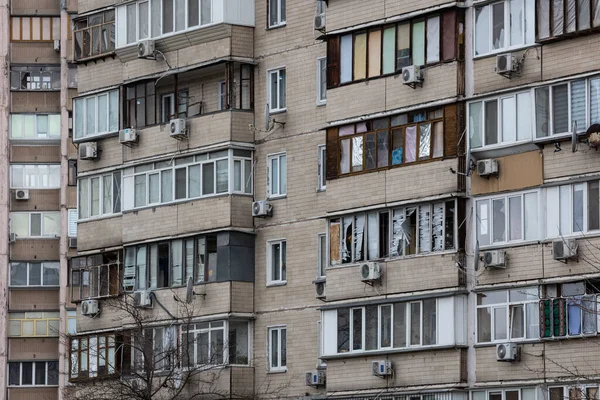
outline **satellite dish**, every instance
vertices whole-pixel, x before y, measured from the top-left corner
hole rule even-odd
[[[271,122],[269,108],[269,103],[266,103],[264,113],[265,131],[269,131],[270,129],[270,120]]]
[[[480,262],[479,255],[479,242],[480,241],[476,240],[474,254],[474,261],[475,271],[478,271],[479,267],[479,260]]]
[[[588,129],[585,134],[588,138],[588,145],[596,149],[600,146],[600,124],[592,124]]]
[[[186,288],[186,303],[190,304],[193,300],[194,293],[193,290],[193,279],[192,277],[188,277]]]
[[[574,121],[572,127],[572,138],[571,136],[572,151],[574,154],[577,150],[577,143],[578,139],[577,134],[577,125],[576,121]]]

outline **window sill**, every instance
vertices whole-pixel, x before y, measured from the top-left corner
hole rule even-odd
[[[277,109],[269,110],[269,115],[275,115],[282,114],[287,112],[287,107],[282,109]]]
[[[287,24],[286,21],[285,21],[275,25],[274,25],[266,26],[268,27],[264,30],[268,31],[277,29],[281,28],[286,27]]]
[[[322,187],[324,188],[317,188],[316,192],[318,193],[322,193],[326,192],[326,187]]]
[[[16,241],[27,240],[56,240],[60,239],[60,235],[53,235],[49,236],[45,236],[29,237],[21,237],[17,236]]]
[[[121,217],[124,213],[117,213],[113,214],[110,214],[85,218],[78,218],[77,223],[82,223],[93,222],[106,219]]]
[[[286,366],[285,368],[269,369],[268,374],[275,374],[286,373],[288,371]]]
[[[22,286],[8,285],[9,289],[14,290],[23,290],[27,291],[32,290],[30,291],[37,290],[55,290],[60,289],[60,285],[52,285],[26,286]]]
[[[285,199],[287,196],[287,194],[283,194],[285,195],[271,196],[267,196],[266,200],[276,200]]]
[[[540,44],[536,43],[526,44],[514,47],[495,50],[484,54],[478,55],[473,56],[473,60],[476,61],[478,60],[496,56],[502,54],[517,52],[523,50],[534,47],[540,46]]]
[[[326,101],[317,101],[316,105],[317,107],[321,107],[326,106]]]
[[[326,283],[326,276],[320,276],[322,277],[317,277],[316,279],[312,281],[313,284],[324,283]]]
[[[266,284],[266,287],[276,287],[285,286],[287,285],[287,281],[271,281]]]
[[[436,351],[450,349],[461,349],[468,348],[468,345],[455,344],[457,345],[436,345],[413,347],[381,349],[377,350],[361,351],[341,353],[330,355],[322,355],[320,359],[328,360],[363,357],[373,355],[382,355],[400,353],[404,353],[428,351]]]

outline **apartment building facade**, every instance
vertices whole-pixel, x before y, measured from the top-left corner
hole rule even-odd
[[[2,398],[19,399],[42,398],[57,399],[65,382],[60,373],[64,367],[65,341],[60,339],[69,332],[68,315],[74,316],[75,304],[69,306],[66,294],[69,256],[76,254],[76,210],[77,204],[75,171],[71,168],[78,156],[69,137],[68,122],[71,98],[77,93],[77,72],[70,53],[70,19],[77,9],[76,1],[7,1],[0,3],[2,72],[0,87],[1,109],[0,125],[3,175],[1,217],[4,228],[2,235],[2,317],[0,347],[1,358],[0,367]]]
[[[600,3],[594,0],[413,1],[157,0],[85,0],[48,5],[48,12],[21,2],[10,9],[10,47],[3,48],[10,57],[10,102],[5,109],[6,166],[11,168],[9,193],[29,188],[30,201],[6,197],[4,218],[11,224],[5,253],[11,279],[4,298],[8,330],[6,342],[7,398],[18,399],[37,393],[65,398],[172,398],[204,393],[206,397],[452,400],[575,400],[598,397],[597,361],[592,350],[598,339],[596,235],[600,227],[596,126],[600,101],[596,45]],[[43,35],[60,14],[60,59]],[[43,132],[45,115],[59,112],[59,137]],[[44,321],[56,333],[40,338]],[[45,55],[34,56],[33,46],[44,46]],[[59,278],[49,273],[58,259]],[[55,190],[56,204],[47,198]]]

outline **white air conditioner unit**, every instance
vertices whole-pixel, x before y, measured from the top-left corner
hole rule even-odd
[[[58,52],[60,51],[60,40],[56,39],[55,41],[54,39],[54,50]]]
[[[518,65],[515,58],[509,53],[504,54],[496,55],[496,73],[503,75],[509,75],[517,71]]]
[[[123,129],[119,131],[119,142],[124,145],[128,146],[137,143],[138,139],[138,135],[136,130],[132,128],[126,128],[128,129]]]
[[[307,372],[306,375],[306,385],[309,386],[315,387],[324,386],[326,382],[326,378],[325,371],[323,370],[318,370],[316,371]]]
[[[81,304],[81,311],[82,315],[89,316],[94,316],[98,314],[99,312],[99,305],[98,300],[84,300]]]
[[[410,85],[421,84],[423,80],[422,77],[422,73],[420,67],[416,65],[410,65],[412,66],[402,67],[402,83],[406,85]]]
[[[272,216],[273,212],[273,208],[271,203],[265,200],[260,200],[262,201],[257,201],[253,202],[252,209],[252,216],[255,217],[263,217]]]
[[[9,243],[15,243],[16,241],[17,235],[18,234],[10,232],[12,233],[9,233]]]
[[[326,297],[326,284],[323,280],[323,282],[316,282],[315,285],[315,290],[316,298],[319,299],[325,299]]]
[[[496,345],[496,351],[497,361],[516,361],[518,356],[518,351],[516,343],[502,343]]]
[[[366,282],[372,282],[380,279],[381,275],[381,268],[379,263],[375,262],[368,262],[361,265],[360,270],[361,281]]]
[[[15,196],[16,200],[27,200],[31,197],[30,196],[29,190],[25,189],[18,189],[20,190],[16,190]]]
[[[153,304],[152,301],[151,294],[152,292],[148,290],[143,290],[145,291],[139,291],[135,292],[133,298],[133,302],[135,307],[144,308],[151,308]]]
[[[138,58],[154,58],[155,48],[155,44],[154,40],[142,40],[138,45]]]
[[[578,242],[574,239],[566,239],[560,240],[553,241],[553,259],[559,261],[564,261],[577,258],[578,248]]]
[[[98,154],[97,147],[97,143],[95,142],[85,142],[87,143],[83,143],[79,144],[79,159],[84,160],[93,160],[97,158]]]
[[[485,267],[506,268],[506,252],[502,250],[492,250],[490,251],[484,251],[484,263]]]
[[[326,26],[326,16],[323,14],[318,14],[315,16],[314,23],[314,29],[317,30],[324,30]]]
[[[69,237],[68,240],[68,247],[71,248],[77,248],[77,238],[75,237]]]
[[[372,361],[372,372],[374,376],[384,377],[393,375],[392,374],[392,365],[391,361],[387,360],[375,360],[377,361]]]
[[[477,161],[477,171],[479,176],[483,176],[498,175],[498,163],[496,159],[486,159]]]
[[[178,118],[176,119],[170,120],[169,126],[170,132],[170,137],[180,140],[187,139],[186,118]]]

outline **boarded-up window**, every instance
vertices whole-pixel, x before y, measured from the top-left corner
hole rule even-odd
[[[442,59],[447,62],[456,58],[457,41],[457,37],[456,18],[457,14],[455,10],[451,10],[444,13],[442,17]]]

